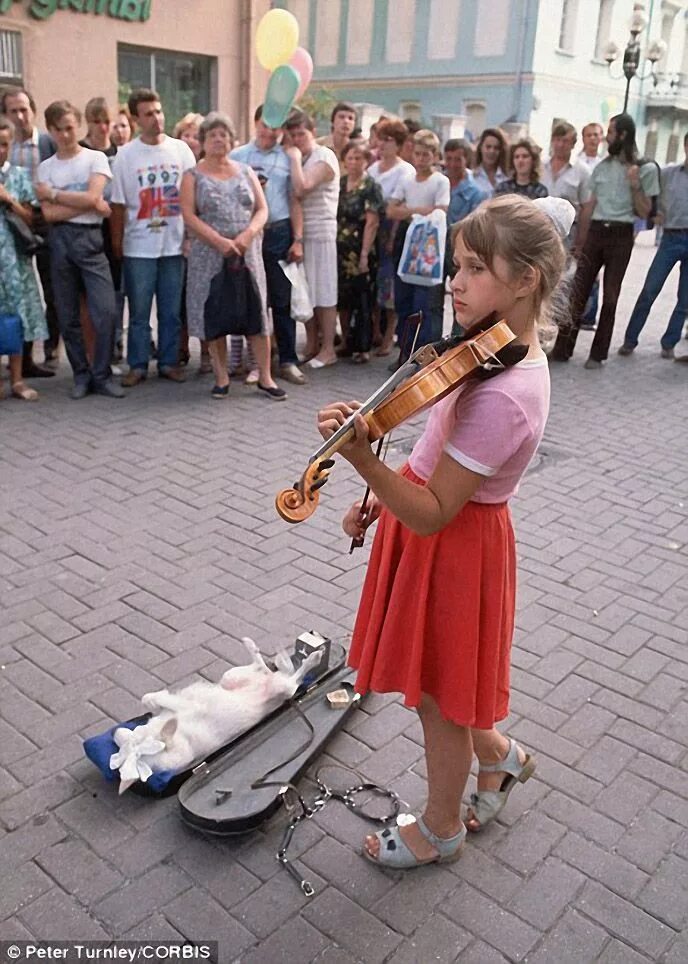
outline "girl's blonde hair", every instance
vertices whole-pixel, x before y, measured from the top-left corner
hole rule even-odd
[[[542,342],[548,344],[565,318],[564,310],[565,298],[560,285],[566,262],[566,252],[559,233],[550,217],[528,198],[515,195],[502,195],[483,203],[472,213],[456,225],[456,237],[461,236],[466,247],[475,253],[492,271],[496,255],[507,263],[512,277],[519,277],[528,268],[537,269],[539,282],[535,295],[536,322]]]

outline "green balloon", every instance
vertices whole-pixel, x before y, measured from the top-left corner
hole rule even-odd
[[[280,128],[286,119],[294,103],[301,81],[300,75],[292,66],[285,64],[276,68],[271,75],[268,83],[262,115],[262,119],[267,126],[274,128]]]

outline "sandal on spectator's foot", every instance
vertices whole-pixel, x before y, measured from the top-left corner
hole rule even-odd
[[[229,392],[229,385],[221,386],[215,385],[211,391],[211,398],[221,400],[228,398]]]
[[[22,381],[18,381],[13,384],[11,389],[13,397],[17,398],[24,401],[36,401],[39,397],[38,392],[28,386]]]
[[[364,844],[363,855],[374,864],[394,869],[411,869],[433,863],[445,863],[457,860],[461,855],[466,837],[466,827],[462,826],[461,830],[454,836],[447,838],[439,837],[431,832],[420,816],[415,821],[422,835],[429,843],[434,850],[434,854],[424,859],[418,858],[406,844],[400,833],[401,827],[396,825],[377,832],[373,836],[379,841],[379,849],[377,857],[373,856]],[[404,814],[407,824],[409,815]]]
[[[525,783],[532,775],[536,767],[536,761],[534,757],[526,753],[522,764],[518,757],[519,746],[510,738],[509,750],[504,760],[494,764],[480,764],[479,772],[495,773],[502,772],[506,774],[499,790],[481,790],[471,795],[471,806],[468,811],[465,821],[467,829],[472,832],[478,832],[495,819],[506,805],[509,795],[517,783]]]

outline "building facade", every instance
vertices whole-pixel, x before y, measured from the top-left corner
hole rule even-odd
[[[609,115],[622,110],[625,89],[620,60],[610,68],[603,55],[613,39],[623,53],[636,0],[278,0],[274,5],[289,8],[300,22],[302,44],[309,47],[315,62],[314,84],[360,105],[364,129],[382,110],[424,122],[444,137],[467,133],[475,138],[485,126],[498,125],[512,133],[528,132],[540,145],[547,146],[553,119],[566,118],[579,128],[591,121],[605,123]],[[649,63],[643,58],[639,75],[631,81],[629,107],[639,127],[639,147],[663,162],[675,154],[677,139],[688,121],[688,0],[646,0],[644,7],[648,25],[639,38],[643,55],[653,39],[663,39],[668,47],[652,78]]]
[[[221,109],[233,117],[242,136],[249,134],[252,111],[263,95],[266,73],[256,66],[253,50],[255,24],[269,7],[269,0],[0,0],[0,85],[22,84],[32,92],[40,113],[52,100],[65,98],[82,108],[92,96],[104,96],[112,106],[125,102],[131,88],[150,85],[160,92],[169,128],[186,113]]]

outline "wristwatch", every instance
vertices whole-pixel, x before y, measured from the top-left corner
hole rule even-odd
[[[303,237],[294,237],[293,239],[293,243],[297,243],[302,244],[303,242]]]

